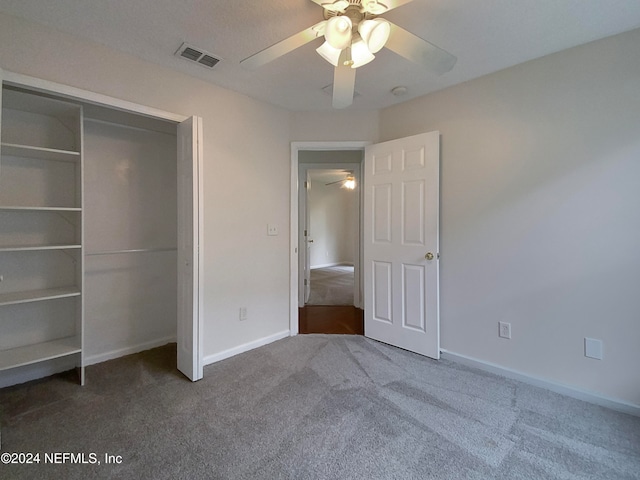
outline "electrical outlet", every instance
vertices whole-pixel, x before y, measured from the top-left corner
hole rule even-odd
[[[511,324],[506,322],[500,322],[498,323],[499,327],[499,337],[509,339],[511,339]]]
[[[268,236],[277,236],[278,234],[278,226],[274,224],[268,224],[267,227],[267,232]]]
[[[240,307],[239,312],[239,321],[245,321],[248,319],[247,312],[247,307]]]
[[[584,339],[585,357],[601,360],[603,359],[603,347],[602,340],[598,339],[591,338],[585,337]]]

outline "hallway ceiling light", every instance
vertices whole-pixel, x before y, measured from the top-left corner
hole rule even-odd
[[[356,184],[355,182],[355,178],[352,176],[348,176],[344,181],[343,186],[342,184],[343,187],[351,190],[355,189]]]

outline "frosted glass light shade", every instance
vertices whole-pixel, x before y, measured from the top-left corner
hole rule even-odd
[[[371,53],[376,53],[382,49],[388,40],[390,33],[390,24],[383,19],[374,19],[370,20],[363,20],[358,26],[358,30],[361,36]]]
[[[349,6],[349,2],[346,0],[337,0],[332,3],[324,3],[322,4],[323,8],[324,8],[329,11],[343,11]]]
[[[352,35],[352,23],[350,18],[346,16],[336,16],[329,19],[326,25],[325,38],[328,43],[334,48],[341,50],[345,48],[351,43]]]
[[[376,0],[362,0],[362,5],[365,11],[372,14],[377,15],[383,14],[388,10],[388,6],[383,3]]]
[[[366,64],[372,61],[375,57],[370,51],[365,43],[362,38],[358,37],[353,43],[351,47],[351,58],[353,62],[350,68],[357,68]]]
[[[317,53],[334,66],[338,66],[339,59],[341,54],[342,50],[332,47],[326,40],[321,46],[316,49]]]

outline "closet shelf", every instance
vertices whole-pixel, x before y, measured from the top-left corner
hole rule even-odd
[[[0,351],[0,371],[32,364],[74,354],[81,352],[79,337],[73,336],[36,344]]]
[[[41,211],[48,212],[46,211],[55,212],[81,212],[83,208],[75,207],[59,207],[37,206],[6,206],[0,205],[0,211]]]
[[[3,155],[20,157],[35,158],[44,160],[48,160],[70,162],[77,162],[80,158],[80,153],[76,151],[61,150],[55,149],[16,144],[2,143],[1,146],[1,154]]]
[[[76,287],[63,287],[61,288],[55,288],[39,290],[26,291],[0,294],[0,306],[27,303],[72,297],[81,295],[80,290]]]
[[[95,252],[85,253],[85,256],[96,256],[117,255],[121,254],[142,253],[172,252],[177,252],[177,247],[168,247],[166,248],[162,247],[160,248],[152,248],[132,249],[101,251]]]
[[[25,251],[52,250],[80,249],[82,245],[76,244],[65,244],[53,245],[50,244],[46,245],[37,245],[27,246],[23,245],[5,246],[0,246],[0,252]]]

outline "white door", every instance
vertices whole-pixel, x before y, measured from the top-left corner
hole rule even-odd
[[[309,194],[311,187],[312,189],[310,172],[307,169],[306,176],[306,180],[304,186],[305,193],[304,191],[305,198],[304,207],[305,211],[304,216],[304,229],[305,251],[304,289],[304,304],[306,305],[310,298],[311,286],[311,269],[310,265],[311,249],[313,242],[310,230],[310,209]]]
[[[202,171],[203,148],[202,143],[202,118],[192,117],[178,125],[177,139],[178,151],[177,175],[178,179],[178,309],[177,336],[177,368],[186,376],[193,381],[203,378],[202,349],[202,321],[201,314],[199,249],[201,234],[200,229],[202,214],[202,202],[199,194]]]
[[[439,341],[438,230],[439,196],[439,132],[432,132],[365,147],[364,209],[365,336],[436,359],[440,356]]]

